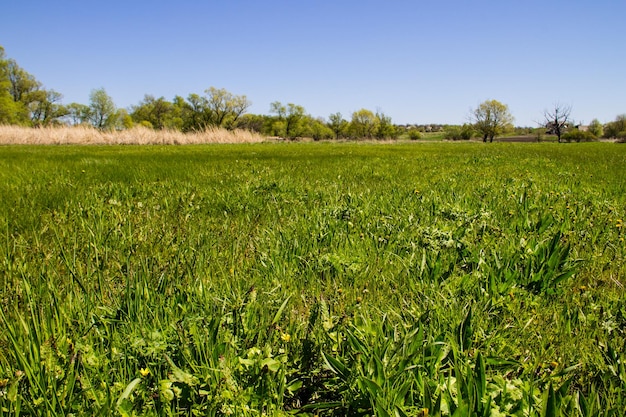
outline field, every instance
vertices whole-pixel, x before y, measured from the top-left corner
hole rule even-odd
[[[2,146],[0,150],[0,414],[32,416],[312,415],[363,416],[619,416],[626,408],[626,318],[625,289],[626,147],[617,144],[423,143],[401,144],[316,143],[182,146]]]

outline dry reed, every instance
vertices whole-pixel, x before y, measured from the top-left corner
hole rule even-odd
[[[174,130],[155,130],[142,126],[138,126],[131,129],[119,131],[101,131],[88,126],[70,126],[31,128],[26,127],[2,125],[0,129],[0,145],[14,144],[33,145],[63,145],[67,144],[84,145],[175,145],[221,143],[252,143],[266,140],[263,136],[249,131],[241,130],[230,131],[222,128],[209,128],[205,131],[186,133]]]

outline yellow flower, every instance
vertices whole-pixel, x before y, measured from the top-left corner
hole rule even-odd
[[[286,333],[282,333],[281,336],[281,340],[283,340],[284,342],[288,342],[292,339],[291,338],[290,334]]]
[[[623,223],[622,219],[618,219],[616,223],[616,227],[619,228],[623,227]]]
[[[147,377],[150,373],[150,372],[149,368],[145,367],[147,368],[141,368],[139,371],[142,377]]]

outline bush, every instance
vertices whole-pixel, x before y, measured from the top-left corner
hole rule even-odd
[[[444,135],[445,139],[454,140],[469,140],[474,136],[475,132],[472,126],[473,125],[465,124],[462,126],[448,126],[445,130]]]
[[[461,129],[457,126],[449,126],[445,128],[444,134],[444,138],[450,140],[458,140],[460,139],[460,135]]]
[[[582,142],[580,141],[586,142],[593,141],[597,139],[592,133],[587,131],[583,131],[576,129],[563,134],[562,139],[567,142]]]
[[[422,139],[422,135],[418,130],[414,129],[408,131],[408,135],[410,140],[417,140]]]

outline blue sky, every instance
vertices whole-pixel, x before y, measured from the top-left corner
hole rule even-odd
[[[120,108],[140,103],[146,93],[171,100],[176,95],[200,94],[211,85],[251,99],[250,112],[268,114],[271,101],[300,104],[314,117],[340,112],[349,120],[351,113],[362,108],[384,111],[396,123],[466,123],[470,110],[486,99],[496,99],[508,105],[519,126],[536,126],[544,110],[558,102],[572,106],[574,120],[588,124],[594,117],[605,123],[626,112],[626,34],[624,27],[626,0],[462,1],[355,0],[177,1],[143,0],[75,1],[26,0],[4,2],[0,16],[0,43],[8,55],[50,89],[63,93],[65,103],[88,103],[90,90],[103,87]]]

